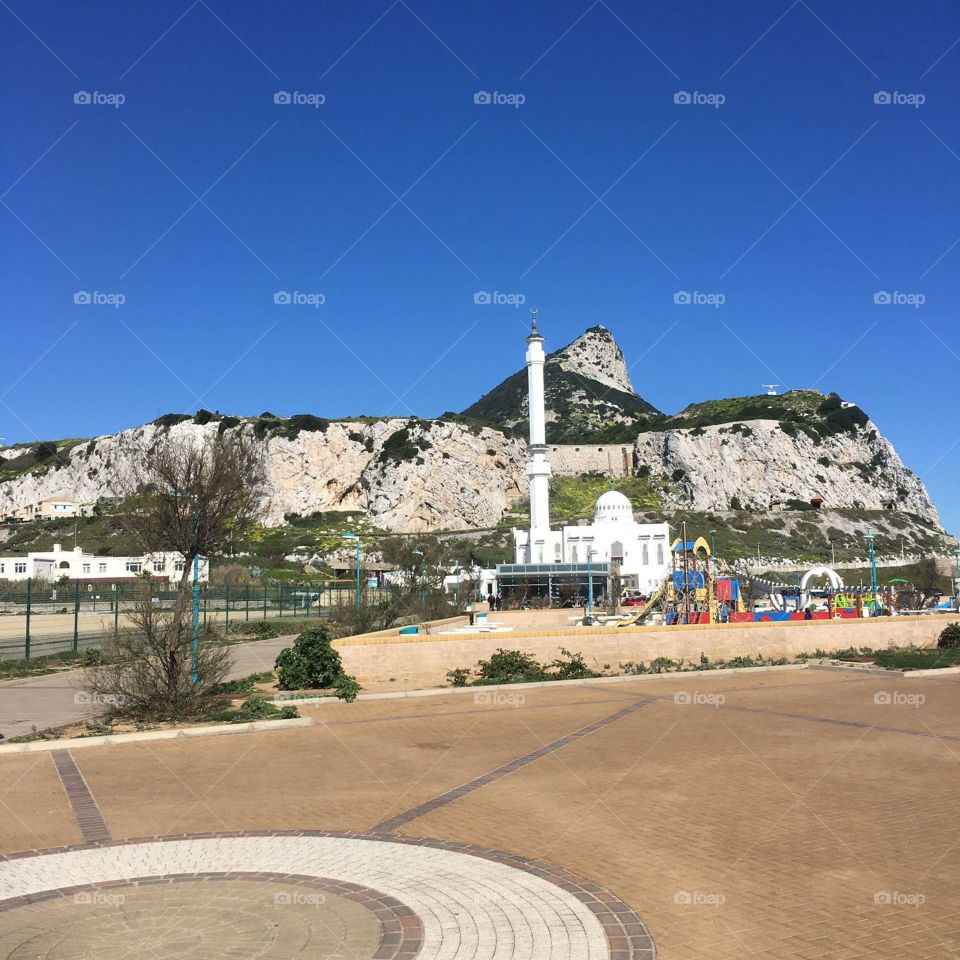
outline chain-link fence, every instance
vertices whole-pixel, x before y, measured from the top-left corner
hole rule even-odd
[[[144,599],[145,584],[137,582],[50,582],[28,581],[0,584],[0,660],[27,659],[100,646],[103,637],[128,625],[127,615]],[[338,609],[351,611],[355,600],[354,583],[334,582],[321,585],[299,584],[264,586],[221,586],[201,585],[199,602],[201,623],[215,625],[227,632],[242,632],[244,623],[271,618],[324,618],[333,616]],[[161,609],[173,609],[177,592],[159,582],[149,584],[151,602]]]

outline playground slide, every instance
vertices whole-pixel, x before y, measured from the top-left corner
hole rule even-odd
[[[652,595],[644,606],[639,608],[636,612],[616,622],[616,627],[623,627],[635,624],[641,621],[650,613],[657,603],[662,597],[667,587],[669,581],[665,580],[657,591]]]

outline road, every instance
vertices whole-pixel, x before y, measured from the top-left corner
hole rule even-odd
[[[0,682],[0,733],[7,737],[31,733],[33,727],[39,729],[71,723],[103,712],[99,705],[87,703],[82,683],[84,671],[77,669],[36,677]],[[293,635],[266,640],[238,644],[232,647],[234,663],[228,678],[233,679],[272,669],[279,651],[292,644]]]

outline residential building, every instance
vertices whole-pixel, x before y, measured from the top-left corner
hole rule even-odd
[[[0,580],[23,581],[31,578],[52,581],[63,579],[86,581],[119,581],[132,580],[147,573],[154,579],[175,583],[181,581],[185,565],[183,555],[177,552],[160,552],[139,556],[105,556],[88,553],[78,546],[72,550],[63,550],[60,544],[55,544],[52,551],[29,552],[20,556],[0,556]],[[199,558],[199,582],[207,582],[209,574],[209,565],[206,558]]]

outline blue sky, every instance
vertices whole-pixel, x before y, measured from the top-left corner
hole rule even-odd
[[[960,356],[956,321],[960,256],[960,9],[952,2],[891,3],[883,0],[711,3],[677,0],[630,5],[618,0],[453,4],[430,0],[322,4],[206,0],[136,4],[2,1],[1,68],[5,90],[0,171],[4,359],[0,381],[0,434],[9,442],[110,432],[173,411],[431,415],[462,408],[521,365],[527,307],[536,305],[551,349],[599,322],[611,328],[623,347],[637,391],[666,412],[703,398],[758,393],[763,382],[836,391],[864,407],[929,486],[947,527],[960,530],[960,421],[955,415]],[[478,292],[499,293],[501,303],[474,303]],[[274,303],[279,291],[302,303]]]

